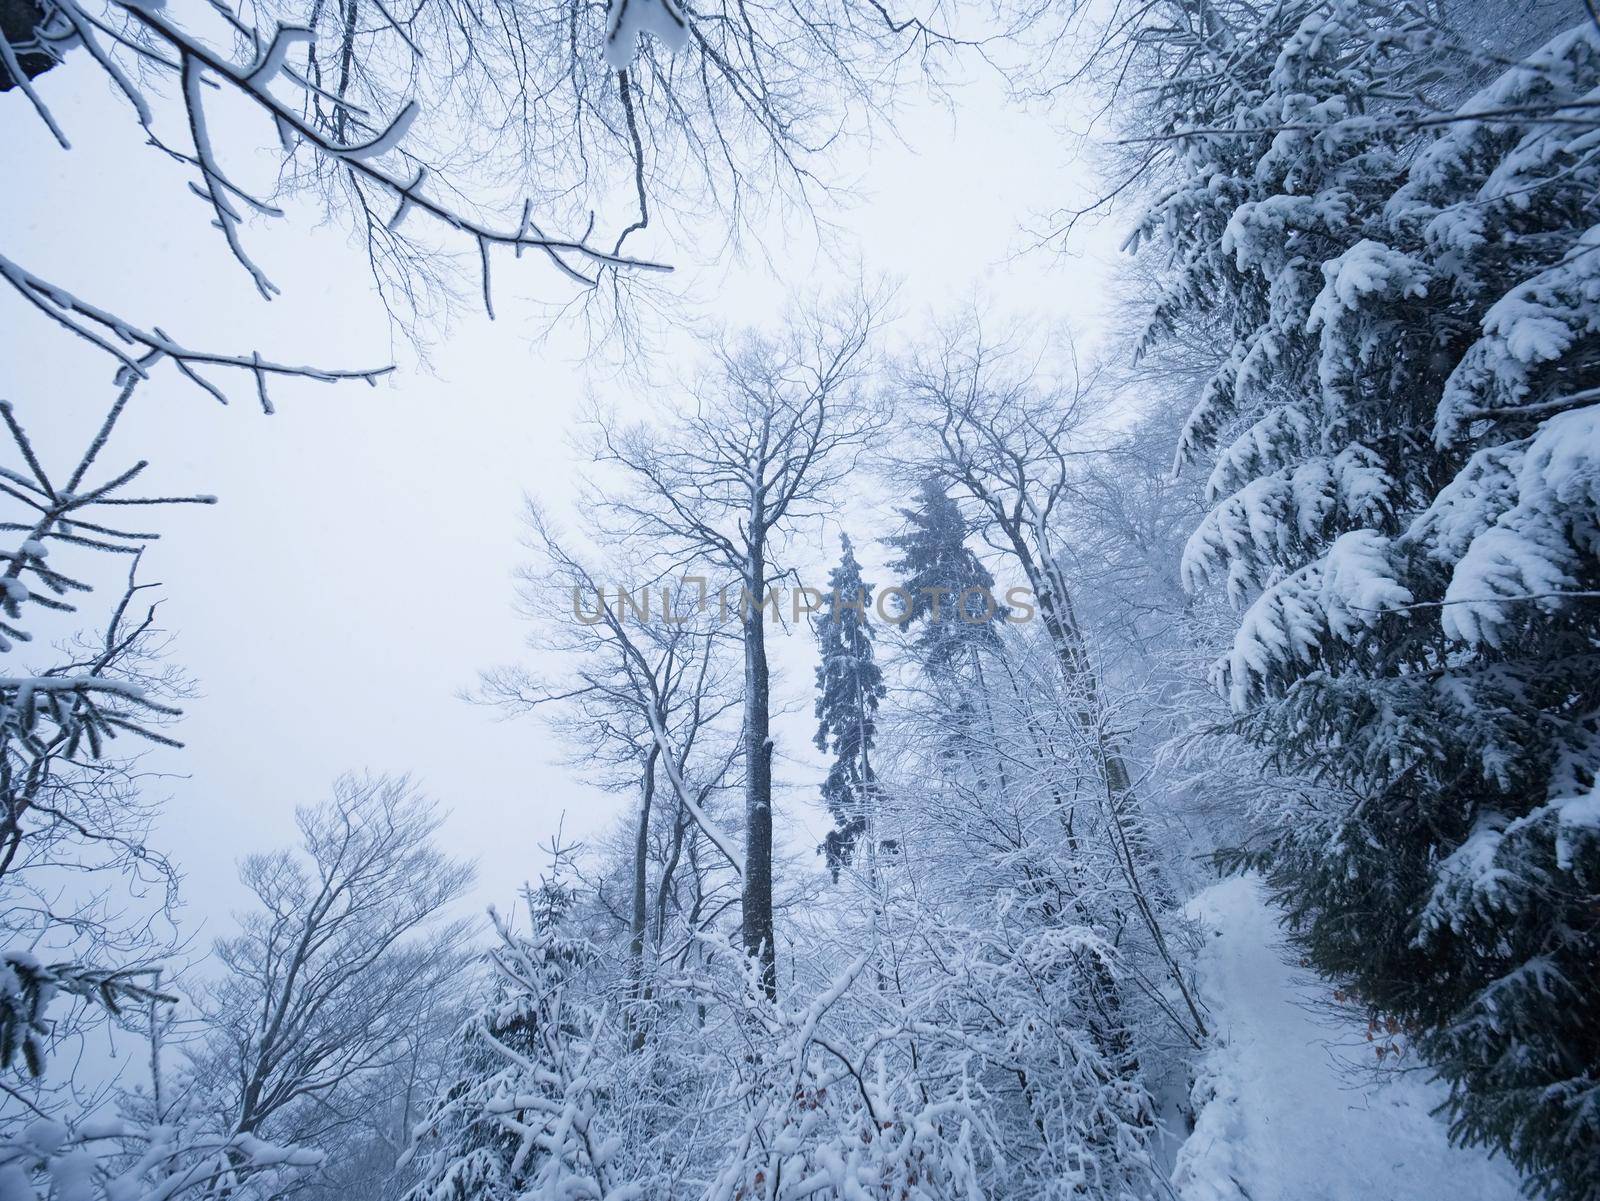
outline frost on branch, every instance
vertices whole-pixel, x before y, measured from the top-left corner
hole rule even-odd
[[[14,551],[0,553],[0,651],[32,640],[29,619],[38,608],[73,613],[72,597],[90,593],[91,585],[53,564],[50,548],[78,548],[129,556],[136,567],[140,550],[156,536],[121,525],[120,513],[141,507],[210,502],[212,498],[143,496],[130,487],[149,466],[143,460],[119,472],[100,474],[97,462],[139,381],[129,377],[80,459],[63,475],[47,471],[9,403],[0,402],[0,416],[27,471],[0,468],[0,489],[24,506],[26,520],[3,525],[21,536]],[[136,684],[117,677],[114,667],[147,625],[128,620],[127,608],[137,589],[130,574],[129,589],[114,613],[102,654],[89,663],[67,663],[35,675],[0,677],[0,750],[32,766],[12,781],[25,791],[37,790],[55,758],[101,757],[105,742],[126,731],[151,740],[171,742],[151,727],[177,711]]]
[[[153,974],[145,970],[124,971],[100,969],[74,963],[43,964],[30,952],[10,948],[0,951],[0,1071],[15,1070],[19,1062],[29,1076],[36,1078],[44,1073],[51,1027],[47,1012],[52,1002],[62,996],[80,996],[115,1014],[122,1005],[174,1000],[140,980]]]
[[[488,272],[492,247],[539,251],[564,277],[591,288],[605,269],[667,269],[589,244],[586,237],[550,237],[542,231],[528,200],[515,224],[487,223],[445,197],[451,189],[431,183],[429,167],[406,148],[405,139],[420,111],[416,100],[405,100],[386,118],[312,83],[289,63],[291,52],[314,38],[303,26],[279,24],[269,34],[255,28],[225,4],[213,5],[232,39],[253,51],[243,63],[196,35],[158,5],[109,0],[109,15],[97,15],[74,0],[53,0],[54,20],[72,33],[60,45],[80,44],[131,107],[154,145],[195,170],[190,190],[207,202],[230,255],[247,273],[262,297],[270,299],[278,289],[244,244],[245,219],[250,215],[282,217],[280,208],[247,192],[228,172],[210,122],[213,89],[235,93],[271,121],[286,154],[302,151],[350,187],[363,220],[379,209],[392,213],[385,228],[392,239],[402,219],[412,212],[430,217],[447,232],[468,238],[481,259],[484,306],[494,315]],[[191,373],[194,365],[221,364],[252,369],[265,407],[267,375],[287,372],[322,379],[357,377],[371,381],[385,371],[331,372],[266,363],[257,355],[227,356],[187,351],[156,328],[150,334],[0,257],[0,277],[52,320],[143,374],[142,351],[172,357],[191,378],[221,398],[221,394]],[[123,70],[116,56],[123,50],[140,57],[141,67],[175,83],[189,137],[188,148],[167,146],[156,133],[144,76]],[[46,105],[28,89],[38,113],[65,147],[66,138]],[[645,14],[629,20],[658,26],[645,9],[668,0],[629,0]],[[413,41],[406,44],[412,56],[420,53]],[[413,269],[422,260],[402,257]],[[132,354],[118,344],[132,342]]]
[[[243,1201],[267,1201],[294,1187],[296,1179],[323,1162],[320,1152],[270,1143],[247,1134],[224,1136],[208,1133],[202,1123],[187,1121],[147,1125],[123,1119],[90,1118],[74,1124],[41,1117],[0,1139],[0,1197],[7,1201],[173,1201],[177,1198],[230,1197]]]

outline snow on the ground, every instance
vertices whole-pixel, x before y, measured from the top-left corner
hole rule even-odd
[[[1200,959],[1201,989],[1212,1014],[1217,1044],[1201,1063],[1194,1093],[1197,1125],[1178,1153],[1173,1182],[1182,1201],[1511,1201],[1519,1195],[1515,1173],[1502,1159],[1491,1159],[1483,1150],[1450,1147],[1444,1123],[1430,1112],[1442,1099],[1442,1088],[1419,1070],[1375,1074],[1354,1069],[1351,1061],[1365,1051],[1365,1024],[1353,1025],[1329,1004],[1329,988],[1295,966],[1269,908],[1254,878],[1232,878],[1206,889],[1190,903],[1189,912],[1203,928],[1207,942]]]

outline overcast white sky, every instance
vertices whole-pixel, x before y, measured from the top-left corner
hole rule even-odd
[[[456,698],[482,668],[519,657],[524,632],[511,608],[520,497],[529,491],[560,507],[579,463],[564,441],[583,393],[644,405],[653,389],[583,365],[583,341],[570,329],[538,342],[532,307],[514,300],[549,285],[537,258],[497,265],[498,322],[464,311],[422,371],[402,351],[400,371],[379,387],[281,387],[277,415],[262,416],[245,387],[225,410],[166,370],[142,390],[112,462],[149,457],[153,489],[216,493],[218,506],[161,514],[162,540],[144,575],[163,584],[162,624],[178,635],[172,656],[200,682],[178,734],[188,747],[151,763],[178,773],[157,839],[186,873],[187,927],[212,933],[241,896],[233,873],[239,855],[292,839],[292,811],[348,768],[411,772],[450,809],[446,841],[481,867],[476,904],[502,898],[542,866],[536,848],[566,810],[568,831],[594,830],[629,803],[573,780],[536,719],[507,723]],[[129,111],[72,62],[38,80],[75,146],[58,150],[15,91],[0,98],[8,142],[0,215],[8,253],[47,278],[182,338],[330,365],[366,365],[390,360],[389,334],[344,230],[313,228],[303,212],[248,233],[284,295],[263,305],[227,254],[181,169],[144,147]],[[1125,219],[1102,226],[1076,257],[1012,253],[1028,241],[1018,223],[1083,195],[1087,170],[1069,139],[1038,116],[1009,109],[990,83],[957,91],[957,117],[935,103],[908,103],[900,127],[906,146],[884,139],[841,156],[841,174],[863,181],[857,206],[825,215],[844,229],[843,255],[901,283],[901,336],[980,292],[998,305],[1088,330],[1100,309],[1099,285]],[[44,447],[70,454],[109,396],[110,366],[5,294],[0,300],[0,348],[12,401]],[[697,315],[739,322],[773,320],[790,287],[813,287],[838,271],[803,238],[774,229],[767,246],[776,265],[696,261],[694,247],[673,249],[681,285],[706,302]],[[779,700],[805,704],[807,717],[785,723],[779,746],[798,836],[814,842],[826,827],[811,769],[807,645],[785,647]],[[271,131],[250,121],[241,136],[267,144]],[[645,369],[666,384],[669,361]],[[852,530],[860,542],[886,531]]]

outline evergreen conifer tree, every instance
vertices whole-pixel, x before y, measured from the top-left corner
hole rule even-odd
[[[889,566],[903,578],[900,586],[911,598],[903,622],[919,627],[913,641],[914,650],[929,676],[945,680],[968,665],[974,650],[998,646],[995,623],[1004,617],[1004,610],[994,603],[994,577],[967,545],[968,524],[958,505],[936,476],[928,476],[920,487],[917,507],[899,509],[908,527],[885,541],[900,554]]]
[[[836,879],[840,869],[852,861],[858,842],[865,836],[869,857],[875,855],[872,813],[876,783],[870,759],[879,702],[886,693],[881,670],[874,661],[873,636],[868,616],[872,603],[872,587],[864,581],[848,536],[841,536],[842,556],[839,565],[830,572],[828,602],[815,626],[821,660],[815,674],[818,694],[814,711],[820,722],[815,740],[819,749],[833,752],[834,760],[821,792],[836,822],[820,848]]]
[[[1245,730],[1271,754],[1334,786],[1329,802],[1265,814],[1267,836],[1242,862],[1263,868],[1311,962],[1408,1030],[1449,1084],[1453,1135],[1505,1149],[1537,1189],[1577,1201],[1600,1196],[1600,624],[1600,242],[1591,205],[1600,177],[1592,99],[1600,82],[1600,31],[1587,19],[1495,78],[1444,120],[1379,110],[1370,97],[1419,94],[1453,44],[1447,35],[1375,7],[1299,1],[1237,25],[1218,15],[1215,36],[1199,33],[1160,91],[1176,135],[1175,180],[1140,232],[1166,243],[1171,262],[1152,332],[1224,320],[1233,338],[1183,431],[1179,465],[1210,452],[1209,511],[1184,553],[1185,584],[1223,583],[1244,614],[1216,677]]]

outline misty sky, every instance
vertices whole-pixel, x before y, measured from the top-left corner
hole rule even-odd
[[[290,840],[293,805],[317,798],[341,770],[410,771],[451,810],[445,841],[481,865],[474,905],[502,899],[543,865],[536,849],[565,810],[570,834],[595,830],[631,803],[574,780],[536,718],[508,723],[457,698],[481,669],[520,658],[525,631],[511,609],[521,496],[528,491],[561,510],[580,462],[566,440],[583,396],[646,409],[687,369],[686,336],[668,331],[662,353],[620,376],[569,324],[541,342],[536,308],[518,299],[558,294],[537,258],[496,263],[498,321],[464,303],[422,367],[392,340],[360,257],[341,228],[314,228],[316,213],[292,209],[287,220],[252,222],[247,236],[284,294],[261,303],[187,187],[188,170],[145,148],[129,110],[99,85],[84,89],[71,61],[37,81],[75,145],[60,151],[15,95],[8,96],[8,186],[0,190],[0,215],[25,266],[85,296],[189,341],[333,366],[400,365],[380,387],[281,385],[276,416],[262,416],[244,380],[225,410],[165,368],[143,389],[108,462],[151,459],[151,490],[217,494],[216,508],[160,511],[153,518],[164,535],[142,576],[162,583],[161,624],[177,636],[171,656],[199,682],[178,733],[187,749],[151,755],[149,767],[183,774],[148,785],[172,798],[155,840],[185,872],[186,928],[208,938],[241,895],[233,873],[238,856]],[[773,321],[788,291],[848,278],[850,261],[901,284],[894,338],[913,338],[926,320],[981,293],[997,311],[1027,311],[1092,335],[1105,266],[1129,219],[1119,213],[1092,233],[1077,256],[1016,252],[1031,240],[1019,223],[1084,196],[1089,169],[1074,137],[1036,115],[1009,109],[982,79],[955,92],[956,109],[910,97],[900,120],[905,146],[886,137],[838,156],[839,177],[860,180],[856,206],[821,214],[841,228],[836,259],[821,255],[800,221],[768,229],[765,260],[702,261],[696,246],[668,247],[683,316],[705,321]],[[110,396],[111,364],[9,298],[0,309],[0,340],[19,411],[44,450],[71,454]],[[782,723],[778,750],[790,841],[816,843],[828,823],[815,795],[822,771],[811,750],[809,639],[781,649],[778,700],[804,709]],[[224,113],[215,119],[226,146],[270,145],[271,129]],[[866,513],[848,524],[869,563],[879,560]],[[820,584],[836,546],[831,529],[809,575]],[[116,584],[102,560],[95,579]]]

